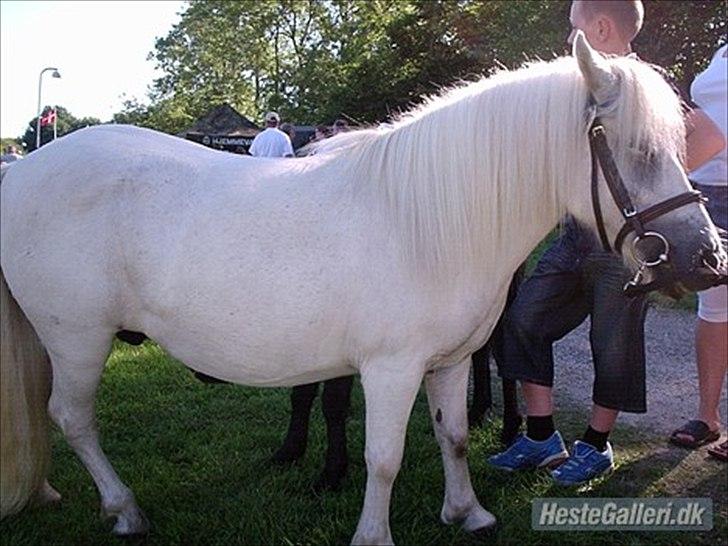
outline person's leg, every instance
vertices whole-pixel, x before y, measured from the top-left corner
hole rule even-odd
[[[711,430],[718,430],[720,425],[719,402],[728,367],[728,322],[709,322],[699,318],[695,336],[700,400],[699,405],[699,419],[707,424]],[[725,291],[727,287],[719,287]]]
[[[590,258],[584,272],[593,293],[592,316],[590,336],[595,372],[593,391],[594,410],[591,422],[594,429],[604,431],[613,424],[619,411],[646,413],[646,379],[644,326],[647,310],[647,298],[643,295],[629,297],[625,295],[623,287],[630,274],[619,258],[611,254],[595,253]]]
[[[529,439],[536,441],[545,441],[555,433],[555,427],[553,419],[553,400],[552,387],[537,384],[524,381],[521,383],[524,399],[526,404],[527,414],[526,422],[527,430],[526,434]]]
[[[511,470],[558,463],[567,455],[560,435],[555,431],[552,414],[553,353],[552,344],[580,324],[588,313],[588,304],[581,289],[580,273],[563,265],[576,262],[564,256],[563,248],[557,242],[543,257],[532,276],[522,284],[514,301],[505,318],[500,372],[504,379],[520,380],[527,409],[527,434],[517,438],[509,449],[490,458],[489,462],[496,467]]]
[[[594,403],[589,425],[581,440],[595,448],[602,453],[606,448],[609,434],[613,428],[619,413],[617,410],[606,408]]]
[[[553,343],[578,326],[588,314],[588,303],[580,287],[581,281],[578,272],[543,273],[537,268],[533,276],[524,282],[505,319],[503,334],[504,341],[502,354],[504,379],[520,379],[526,407],[527,437],[540,442],[554,433],[552,385],[553,381]]]
[[[590,336],[595,372],[593,391],[593,407],[589,425],[581,439],[575,443],[568,461],[551,473],[559,485],[579,485],[610,471],[613,467],[613,454],[608,439],[620,411],[642,413],[646,411],[644,336],[644,321],[646,313],[646,300],[642,295],[631,299],[624,295],[623,286],[630,275],[618,257],[599,252],[590,255],[584,266],[584,286],[592,307]]]
[[[719,412],[720,398],[728,366],[728,286],[718,286],[698,293],[698,318],[695,334],[695,341],[699,388],[699,404],[698,419],[690,421],[675,431],[670,438],[672,442],[687,447],[697,447],[718,439],[720,432],[720,416]],[[707,208],[712,220],[721,228],[728,229],[728,186],[695,185],[708,199]]]

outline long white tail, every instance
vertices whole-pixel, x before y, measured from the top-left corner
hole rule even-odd
[[[48,355],[32,326],[9,291],[4,275],[0,269],[0,320],[2,340],[0,350],[0,518],[16,513],[32,500],[47,500],[53,497],[54,493],[46,481],[50,458],[50,446],[47,407],[51,383],[51,370]]]

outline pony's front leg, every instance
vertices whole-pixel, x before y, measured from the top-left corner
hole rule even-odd
[[[445,495],[441,518],[444,523],[462,522],[463,528],[470,532],[491,530],[495,525],[496,521],[494,516],[481,507],[476,497],[471,484],[466,456],[468,441],[467,410],[467,386],[470,359],[466,359],[457,365],[437,370],[426,375],[426,386],[431,416],[437,440],[441,448],[445,474]]]
[[[361,369],[361,380],[365,397],[366,417],[366,437],[365,456],[367,467],[367,481],[363,508],[352,544],[393,544],[389,524],[389,509],[392,486],[401,464],[407,424],[412,407],[422,381],[423,369],[417,364],[400,361],[369,362]]]

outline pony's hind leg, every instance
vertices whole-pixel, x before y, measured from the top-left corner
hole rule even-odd
[[[470,478],[466,456],[467,452],[468,434],[466,407],[469,358],[454,366],[440,369],[426,375],[426,386],[431,416],[437,440],[440,444],[445,474],[445,496],[441,516],[444,523],[462,522],[464,530],[472,532],[488,531],[494,527],[496,522],[494,516],[481,507],[475,495]]]
[[[350,398],[354,376],[346,376],[325,381],[322,397],[322,410],[326,422],[327,436],[327,449],[324,468],[314,487],[317,491],[324,490],[338,491],[347,472],[348,462],[346,427],[346,421],[350,404]]]
[[[113,333],[98,332],[79,335],[70,335],[64,338],[62,344],[68,350],[50,350],[53,375],[52,390],[49,402],[49,414],[62,431],[67,441],[91,475],[100,493],[102,509],[106,516],[117,518],[112,532],[118,535],[133,535],[146,533],[148,526],[146,519],[138,507],[130,489],[123,484],[101,449],[94,411],[96,393]]]
[[[294,386],[290,394],[291,406],[291,412],[288,430],[283,443],[279,449],[272,455],[271,460],[275,463],[289,463],[300,459],[305,453],[307,446],[311,408],[318,391],[320,382]]]
[[[365,456],[367,468],[367,478],[364,505],[352,544],[392,544],[389,522],[389,508],[393,483],[400,468],[404,447],[407,424],[422,378],[422,369],[404,361],[389,361],[368,362],[361,370],[361,379],[364,392],[366,409],[365,416],[366,426]]]
[[[491,353],[491,343],[490,339],[487,343],[472,355],[473,385],[473,394],[471,406],[468,412],[468,423],[470,428],[481,427],[484,422],[486,413],[492,408],[492,395],[490,365],[489,361]]]

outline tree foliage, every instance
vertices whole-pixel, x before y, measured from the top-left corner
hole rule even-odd
[[[77,118],[62,106],[56,106],[57,118],[56,126],[58,138],[81,128],[93,125],[97,125],[101,123],[99,119],[92,117]],[[22,145],[26,152],[30,152],[36,150],[36,130],[38,117],[36,116],[30,121],[24,134],[20,138]],[[53,139],[53,124],[41,127],[41,146],[49,142]],[[42,111],[42,115],[46,115],[53,107],[47,105]]]
[[[273,108],[289,119],[303,124],[330,121],[342,115],[363,123],[383,120],[425,95],[458,81],[479,76],[499,66],[516,67],[526,59],[549,58],[565,52],[570,2],[563,0],[249,0],[232,2],[221,0],[192,0],[171,32],[158,39],[150,56],[164,74],[153,83],[149,107],[130,100],[114,119],[177,133],[215,106],[225,101],[252,119]],[[635,43],[636,51],[645,59],[667,67],[683,90],[708,60],[718,45],[725,42],[726,22],[725,3],[713,1],[645,0],[646,24]]]

